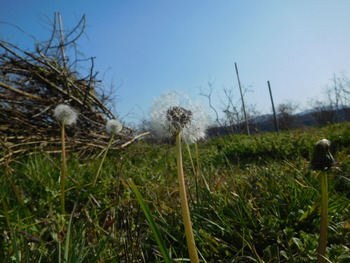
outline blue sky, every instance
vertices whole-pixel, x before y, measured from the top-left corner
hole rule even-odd
[[[350,2],[346,0],[337,0],[333,1],[317,0],[304,1],[258,0],[245,1],[241,0],[194,0],[190,1],[180,0],[103,0],[99,1],[75,0],[48,1],[41,0],[2,0],[2,6],[0,10],[0,21],[14,24],[41,40],[47,40],[50,35],[50,28],[44,21],[48,18],[53,19],[54,12],[60,12],[66,29],[73,28],[84,13],[87,20],[86,34],[79,39],[79,50],[87,57],[96,56],[95,67],[106,88],[113,81],[116,87],[122,85],[117,91],[118,99],[115,103],[116,110],[121,119],[127,122],[135,122],[147,116],[153,101],[163,93],[172,90],[184,91],[194,100],[202,100],[206,105],[206,98],[199,96],[200,88],[208,90],[208,82],[212,82],[215,88],[212,96],[214,105],[219,111],[225,104],[224,88],[233,90],[234,100],[239,100],[239,94],[235,72],[234,63],[238,65],[241,83],[250,90],[245,97],[245,103],[255,105],[256,109],[263,113],[271,112],[270,98],[268,93],[267,80],[271,83],[275,104],[284,103],[290,101],[300,105],[301,110],[308,108],[311,99],[322,99],[322,93],[327,85],[331,85],[333,74],[347,73],[350,69]],[[14,27],[0,23],[0,38],[29,49],[34,45],[32,39],[26,37]]]

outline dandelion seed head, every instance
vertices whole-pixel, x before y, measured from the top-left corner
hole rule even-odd
[[[322,139],[316,143],[311,163],[313,169],[316,170],[321,170],[321,171],[330,169],[333,165],[335,161],[330,151],[330,147],[331,143],[330,141],[326,139]]]
[[[205,137],[205,131],[208,125],[208,117],[205,113],[202,106],[194,103],[185,95],[179,92],[168,92],[155,101],[151,110],[151,128],[154,133],[161,138],[165,138],[174,136],[180,132],[183,140],[188,143],[193,143]]]
[[[177,133],[187,126],[190,125],[192,116],[192,112],[181,107],[177,106],[173,106],[173,107],[168,108],[166,115],[168,121],[172,123],[170,124],[173,126]]]
[[[123,126],[122,125],[118,120],[112,119],[113,120],[108,120],[106,124],[106,129],[107,133],[111,135],[115,135],[119,133],[122,129]]]
[[[63,104],[60,104],[56,106],[54,110],[54,116],[58,122],[59,121],[62,125],[72,125],[76,123],[78,116],[77,112],[74,109],[67,105]]]
[[[319,140],[316,144],[316,146],[323,147],[323,148],[326,147],[330,147],[331,143],[328,139],[321,139],[323,140]]]

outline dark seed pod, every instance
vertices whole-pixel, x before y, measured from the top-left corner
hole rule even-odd
[[[167,111],[167,119],[171,122],[173,127],[176,131],[177,134],[179,132],[187,125],[191,123],[192,112],[181,107],[175,106],[170,108]]]
[[[312,167],[312,169],[322,171],[330,169],[333,165],[335,161],[330,151],[330,141],[326,139],[322,139],[316,143],[311,163]]]

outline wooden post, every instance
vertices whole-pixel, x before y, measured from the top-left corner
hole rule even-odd
[[[240,91],[241,98],[242,102],[242,106],[245,120],[246,124],[246,126],[247,134],[250,135],[249,124],[246,112],[244,100],[241,86],[238,70],[236,62],[235,63],[235,67],[238,83]]]
[[[275,109],[274,104],[272,93],[270,85],[270,83],[271,82],[267,81],[270,95],[272,106],[274,118],[274,122],[275,128],[277,135],[279,135],[279,130],[277,118]]]
[[[59,21],[60,35],[60,45],[62,56],[63,61],[64,69],[67,70],[67,60],[65,50],[65,44],[63,30],[61,14],[59,13],[57,13],[58,21]]]

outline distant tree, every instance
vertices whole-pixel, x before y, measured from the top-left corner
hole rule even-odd
[[[326,86],[324,93],[324,100],[317,100],[312,103],[313,107],[313,111],[312,116],[316,124],[321,125],[326,125],[341,121],[350,120],[350,113],[349,109],[350,101],[350,81],[343,72],[339,75],[334,74],[330,85]]]
[[[223,91],[225,95],[226,102],[221,105],[223,105],[221,108],[222,112],[224,113],[226,118],[225,119],[226,126],[230,127],[232,133],[241,133],[242,129],[242,128],[240,124],[245,121],[244,120],[240,104],[240,100],[233,101],[235,100],[232,89],[225,89],[224,87]]]
[[[350,81],[344,73],[341,73],[338,77],[335,73],[332,80],[333,83],[326,91],[329,101],[330,102],[337,108],[345,106],[350,104]]]
[[[277,115],[279,127],[282,130],[287,130],[296,127],[298,121],[298,117],[294,114],[297,109],[299,107],[291,102],[287,102],[285,103],[279,104],[277,108]]]
[[[349,120],[350,118],[350,113],[349,109],[350,103],[350,81],[347,76],[343,73],[342,73],[338,77],[335,73],[332,80],[332,85],[327,87],[326,92],[327,99],[330,106],[333,106],[334,110],[343,111],[343,114],[344,113],[342,117],[344,119],[338,119],[341,120]]]
[[[215,122],[211,125],[210,132],[211,133],[216,135],[242,133],[245,133],[247,129],[246,126],[244,113],[243,111],[241,98],[236,98],[233,89],[222,88],[221,91],[223,93],[223,97],[220,101],[220,106],[216,107],[213,104],[213,99],[212,95],[214,90],[214,85],[212,82],[208,82],[209,89],[200,89],[200,95],[207,98],[209,106],[214,113],[215,117]],[[254,119],[253,118],[258,115],[254,105],[249,105],[245,107],[248,120]],[[249,89],[243,88],[243,96],[245,95],[248,90]],[[249,126],[254,124],[249,120]],[[253,126],[252,128],[256,130]],[[220,116],[223,114],[223,117]]]
[[[313,102],[313,111],[311,114],[313,121],[318,125],[326,125],[334,123],[337,121],[337,114],[335,105],[331,102],[330,102],[317,101]]]

